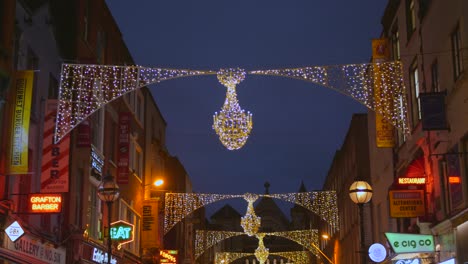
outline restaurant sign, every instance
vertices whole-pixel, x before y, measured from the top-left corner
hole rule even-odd
[[[115,222],[111,223],[110,234],[112,240],[118,242],[120,246],[121,245],[131,242],[134,240],[134,225],[124,221],[120,220]]]
[[[403,253],[411,253],[430,252],[434,252],[435,248],[434,243],[434,237],[431,235],[414,234],[396,233],[385,233],[385,237],[386,236],[394,252],[398,254]]]

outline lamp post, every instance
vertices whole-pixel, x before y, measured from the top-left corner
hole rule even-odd
[[[364,216],[363,209],[364,204],[369,202],[372,197],[372,187],[365,181],[357,180],[350,186],[349,193],[351,200],[358,205],[359,209],[360,233],[360,251],[361,263],[364,264],[366,263],[365,252],[364,222],[363,220]]]
[[[114,177],[108,172],[106,176],[102,180],[97,190],[100,200],[106,203],[108,208],[108,239],[107,243],[108,249],[108,258],[107,263],[110,264],[112,250],[111,246],[112,246],[110,226],[111,220],[111,211],[113,202],[117,200],[119,196],[120,192],[119,188],[117,184],[114,180]]]

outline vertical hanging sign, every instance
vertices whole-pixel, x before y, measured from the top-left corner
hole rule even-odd
[[[41,181],[41,193],[47,193],[68,192],[69,178],[69,159],[70,137],[68,133],[57,145],[54,141],[54,135],[58,102],[57,100],[48,100],[46,104],[46,111],[44,121],[44,128],[42,158]]]
[[[129,139],[130,128],[131,114],[128,112],[121,112],[119,115],[119,129],[118,148],[119,146],[118,153],[118,165],[117,184],[128,184],[129,180],[129,157],[130,137]]]
[[[387,120],[381,114],[387,107],[391,107],[392,104],[386,104],[386,102],[391,102],[394,98],[384,98],[392,95],[387,93],[382,89],[386,84],[384,73],[381,69],[381,66],[377,63],[387,61],[389,58],[389,48],[387,39],[374,39],[372,42],[372,55],[374,66],[373,65],[374,81],[374,97],[376,117],[376,143],[377,147],[394,147],[394,130],[392,124]]]
[[[11,118],[12,122],[10,138],[10,145],[8,159],[7,170],[9,174],[20,174],[28,172],[28,146],[29,128],[31,105],[34,71],[18,71],[16,74],[14,91],[13,90]]]
[[[158,200],[153,199],[151,200],[145,200],[143,203],[142,228],[141,226],[141,238],[142,248],[159,248],[160,244],[158,241],[160,231],[158,227],[159,226],[158,211]]]

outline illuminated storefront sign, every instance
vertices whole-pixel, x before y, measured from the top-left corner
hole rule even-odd
[[[387,251],[385,247],[382,244],[378,243],[374,243],[369,247],[368,251],[370,259],[375,262],[381,262],[385,259],[387,255]]]
[[[95,262],[100,263],[102,264],[107,263],[108,257],[107,252],[103,252],[103,251],[97,248],[94,248],[93,251],[91,260]],[[115,259],[112,255],[111,257],[110,264],[118,264],[117,259]]]
[[[410,217],[425,216],[425,209],[424,190],[393,190],[389,192],[390,216],[395,218],[400,217]]]
[[[176,250],[160,250],[160,263],[171,264],[177,264],[177,259],[178,251]]]
[[[434,244],[434,239],[432,235],[411,234],[397,233],[385,233],[386,236],[394,252],[398,254],[403,253],[409,253],[430,252],[434,252],[435,249]]]
[[[104,159],[100,153],[93,147],[91,149],[91,166],[92,170],[91,175],[97,179],[97,180],[101,180],[102,172],[102,168],[104,165]]]
[[[426,182],[426,178],[422,177],[401,177],[403,178],[398,178],[398,183],[401,184],[409,185],[416,184],[416,185],[421,184],[425,184]]]
[[[128,243],[133,241],[134,239],[134,226],[131,224],[121,220],[118,221],[113,223],[111,223],[110,234],[111,238],[113,241],[117,241],[120,245]]]
[[[14,221],[12,224],[5,229],[5,232],[12,242],[14,242],[22,236],[25,232],[17,221]]]
[[[62,198],[61,194],[30,194],[28,195],[29,207],[29,212],[34,213],[60,213],[61,211],[62,202]]]
[[[7,239],[5,243],[7,249],[18,253],[26,255],[36,260],[40,261],[40,263],[59,264],[66,264],[66,251],[64,247],[54,247],[54,245],[50,243],[45,243],[41,242],[41,239],[26,234],[14,242]]]
[[[401,259],[394,262],[392,263],[397,264],[420,264],[421,262],[419,258],[414,258],[416,259]]]

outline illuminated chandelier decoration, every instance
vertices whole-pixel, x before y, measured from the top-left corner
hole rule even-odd
[[[257,233],[256,236],[258,239],[259,240],[257,249],[256,249],[254,254],[260,264],[264,264],[267,260],[269,255],[269,249],[264,246],[263,237],[264,239],[265,234],[263,233]]]
[[[241,232],[224,231],[204,230],[196,230],[195,237],[195,259],[199,258],[207,249],[212,247],[220,242],[224,240],[235,236],[246,235],[245,233]],[[318,253],[316,249],[313,245],[318,245],[318,230],[314,229],[309,230],[301,230],[278,232],[261,233],[257,233],[256,235],[265,236],[275,236],[282,237],[295,242],[300,245],[314,254],[318,256]]]
[[[326,221],[329,225],[332,233],[339,229],[339,222],[336,191],[316,191],[314,192],[288,193],[282,194],[264,194],[254,195],[250,194],[240,195],[209,194],[187,193],[167,193],[165,198],[164,231],[165,234],[181,220],[196,210],[209,204],[226,199],[244,198],[247,202],[255,197],[266,197],[278,199],[297,204],[318,215],[322,220]],[[250,209],[247,209],[246,218]]]
[[[237,68],[238,69],[220,69],[217,74],[218,81],[227,88],[226,97],[224,104],[220,112],[213,115],[213,128],[224,146],[230,150],[236,150],[244,146],[252,129],[252,114],[249,112],[246,113],[240,106],[237,99],[236,89],[236,85],[245,79],[245,71]]]
[[[254,236],[258,231],[260,227],[261,223],[261,217],[258,217],[255,213],[254,206],[253,208],[253,203],[257,200],[258,196],[253,194],[246,194],[245,196],[244,194],[244,199],[248,202],[248,206],[246,211],[246,215],[241,218],[241,225],[243,229],[245,234],[249,236]]]
[[[308,251],[288,251],[284,252],[269,252],[269,255],[273,255],[282,257],[287,259],[297,264],[310,263],[310,257]],[[252,253],[230,252],[216,252],[215,255],[215,264],[227,264],[235,261],[242,258],[256,256]]]
[[[220,82],[228,88],[226,100],[220,113],[215,113],[213,126],[221,141],[229,149],[239,149],[244,145],[252,129],[252,117],[250,113],[246,113],[239,106],[235,90],[235,86],[245,78],[246,72],[240,69],[222,69],[218,71],[209,71],[174,69],[154,68],[135,66],[88,65],[80,64],[63,64],[60,80],[57,120],[54,139],[58,142],[75,127],[104,105],[122,96],[127,93],[148,85],[171,79],[185,77],[201,75],[217,75]],[[405,134],[409,134],[409,128],[406,93],[403,78],[402,64],[399,60],[390,62],[308,67],[268,70],[261,70],[249,71],[247,74],[279,76],[303,80],[327,87],[349,96],[377,113]],[[378,89],[373,88],[378,83]]]

